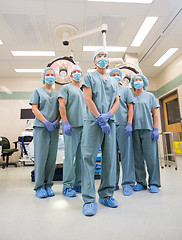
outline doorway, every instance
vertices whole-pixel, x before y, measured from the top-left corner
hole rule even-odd
[[[160,115],[161,113],[161,119],[162,129],[163,135],[162,133],[163,150],[165,155],[169,157],[166,158],[171,161],[174,161],[173,152],[174,154],[174,148],[179,145],[179,141],[182,141],[182,135],[181,130],[182,132],[181,123],[181,118],[179,104],[177,90],[173,92],[164,97],[159,100],[161,108]],[[173,139],[172,135],[173,136],[175,137]]]
[[[168,132],[181,132],[181,121],[179,103],[178,98],[177,91],[176,91],[162,99],[163,117],[163,124],[162,124],[164,129],[162,129],[163,131]],[[162,121],[162,118],[161,119]]]

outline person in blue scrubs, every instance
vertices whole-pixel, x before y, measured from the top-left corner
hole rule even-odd
[[[53,68],[48,67],[43,71],[42,75],[43,87],[38,88],[33,91],[29,104],[32,105],[32,111],[35,115],[35,119],[33,129],[34,151],[35,180],[35,185],[34,189],[38,198],[42,198],[51,197],[55,195],[55,194],[52,188],[53,184],[53,180],[55,169],[56,164],[57,150],[59,134],[59,124],[60,118],[59,111],[58,94],[52,87],[56,79],[56,74]]]
[[[58,95],[59,101],[59,107],[60,113],[63,123],[63,128],[65,151],[65,157],[63,165],[63,189],[62,194],[68,197],[75,197],[77,192],[81,192],[81,164],[82,160],[81,147],[81,142],[83,126],[83,122],[85,106],[84,98],[83,93],[80,88],[82,75],[82,71],[79,65],[73,65],[71,72],[71,77],[72,81],[68,84],[63,86],[60,90]]]
[[[115,208],[119,205],[113,197],[115,187],[116,169],[116,150],[116,136],[115,132],[116,130],[114,114],[117,110],[119,106],[118,85],[106,72],[109,63],[108,60],[108,54],[105,48],[97,50],[94,55],[94,62],[97,70],[92,73],[87,73],[84,77],[82,85],[86,106],[86,113],[84,117],[84,123],[82,141],[83,166],[82,171],[82,195],[84,203],[83,208],[83,214],[87,216],[96,215],[97,207],[95,192],[95,185],[94,178],[96,159],[100,146],[102,151],[101,172],[101,182],[98,191],[100,203],[108,207]]]
[[[122,182],[123,192],[124,196],[128,196],[132,195],[133,191],[133,188],[135,184],[135,174],[134,155],[133,150],[132,131],[133,109],[134,98],[132,92],[129,88],[129,87],[122,85],[122,74],[121,70],[117,68],[113,68],[110,72],[109,75],[115,79],[118,83],[119,87],[119,95],[120,95],[119,99],[120,103],[119,108],[115,114],[116,120],[116,133],[117,149],[117,154],[119,150],[120,152],[122,168]],[[119,158],[118,154],[117,155],[116,172],[116,183],[115,190],[116,190],[120,189],[119,188],[118,182],[119,184],[120,169]]]
[[[158,145],[157,141],[159,137],[158,128],[158,117],[157,110],[160,106],[157,101],[155,97],[152,93],[145,91],[146,87],[148,84],[148,80],[143,74],[137,74],[132,77],[131,82],[132,89],[134,90],[134,99],[135,103],[134,107],[133,128],[133,144],[134,148],[135,170],[135,175],[137,184],[133,187],[135,191],[139,191],[147,189],[145,162],[146,160],[147,170],[149,175],[148,184],[151,193],[158,193],[161,185],[160,182],[160,171],[159,164]]]

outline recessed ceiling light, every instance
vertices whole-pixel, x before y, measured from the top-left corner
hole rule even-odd
[[[15,56],[55,56],[55,52],[53,51],[11,51],[12,55]]]
[[[108,52],[125,52],[127,49],[127,47],[119,47],[111,46],[107,46],[106,49]],[[83,46],[83,51],[93,51],[93,52],[99,49],[99,48],[103,48],[103,46]]]
[[[109,2],[124,3],[140,3],[149,4],[153,2],[153,0],[89,0],[87,1],[98,2]]]
[[[178,49],[179,48],[170,48],[157,62],[152,66],[160,66],[172,56]]]
[[[35,73],[42,72],[45,70],[43,69],[15,69],[16,72],[20,72],[24,73],[28,72],[26,73],[30,72],[28,73]]]
[[[134,39],[131,45],[131,46],[135,47],[139,47],[142,43],[145,38],[155,23],[157,21],[158,17],[146,17],[146,18],[143,23]]]
[[[1,39],[0,41],[0,45],[3,45],[3,43]]]

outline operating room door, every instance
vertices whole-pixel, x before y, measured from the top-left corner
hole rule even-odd
[[[168,132],[181,132],[181,121],[179,105],[177,92],[176,92],[172,94],[163,99],[163,107],[164,115],[165,131]]]

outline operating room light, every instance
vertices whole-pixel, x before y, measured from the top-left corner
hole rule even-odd
[[[31,73],[36,72],[39,73],[37,72],[42,72],[45,70],[43,69],[15,69],[16,72],[29,73],[27,72]]]
[[[146,18],[143,23],[134,39],[131,45],[131,46],[135,47],[139,47],[140,46],[147,35],[148,34],[155,23],[157,21],[158,17],[146,17]]]
[[[0,39],[0,45],[3,45],[3,43]]]
[[[127,49],[127,47],[119,47],[111,46],[107,46],[106,48],[108,52],[125,52]],[[83,46],[83,51],[93,51],[93,52],[100,48],[103,48],[103,46]]]
[[[172,56],[178,49],[179,48],[170,48],[157,62],[152,66],[160,66]]]
[[[55,52],[53,51],[11,51],[12,55],[15,56],[55,56]]]
[[[87,1],[96,2],[109,2],[124,3],[142,3],[149,4],[153,2],[153,0],[89,0]]]

